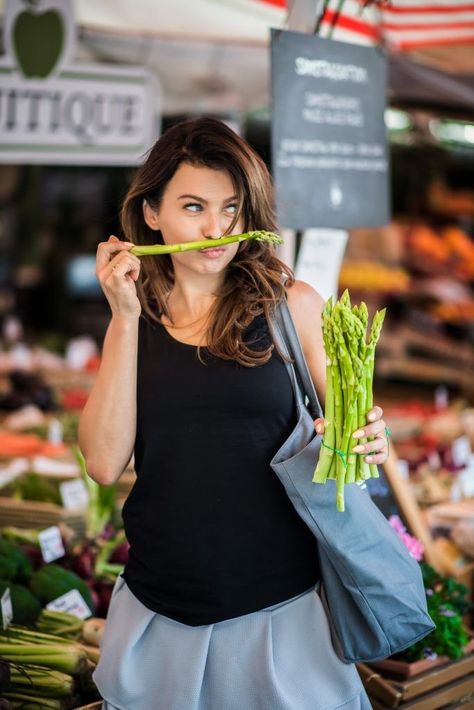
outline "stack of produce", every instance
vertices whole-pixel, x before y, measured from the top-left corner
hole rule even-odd
[[[70,614],[60,612],[42,611],[35,628],[28,628],[12,625],[0,634],[0,675],[0,694],[11,703],[13,708],[25,709],[42,707],[46,710],[65,710],[76,707],[80,703],[99,698],[91,676],[99,658],[98,648],[104,623],[103,619],[90,619],[85,622]]]
[[[456,278],[468,281],[474,279],[474,243],[462,229],[454,225],[444,227],[438,231],[425,224],[413,225],[409,238],[408,244],[411,255],[416,261],[416,266],[421,268],[424,266],[428,271],[434,267],[445,271]]]
[[[410,276],[403,268],[387,266],[378,262],[366,260],[359,260],[346,262],[342,267],[339,278],[339,283],[341,288],[345,288],[386,293],[402,292],[407,291],[410,285]]]

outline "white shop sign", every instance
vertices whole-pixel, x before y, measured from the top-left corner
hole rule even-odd
[[[309,229],[304,232],[295,270],[295,274],[298,279],[305,281],[318,291],[325,301],[331,296],[337,298],[339,274],[349,234],[345,230],[325,229]]]
[[[157,81],[146,69],[98,64],[74,64],[69,61],[76,42],[71,0],[41,0],[34,6],[27,7],[21,0],[7,0],[4,27],[4,42],[7,53],[0,59],[0,163],[84,164],[131,165],[138,164],[156,137],[159,93]]]

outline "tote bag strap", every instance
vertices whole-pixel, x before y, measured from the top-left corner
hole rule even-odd
[[[280,301],[275,312],[274,321],[274,330],[279,338],[279,345],[283,345],[284,354],[288,354],[293,361],[291,368],[295,375],[297,384],[303,396],[308,400],[307,407],[313,419],[323,416],[322,409],[310,375],[301,345],[286,299],[286,297]]]

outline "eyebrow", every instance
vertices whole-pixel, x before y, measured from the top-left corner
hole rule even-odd
[[[196,195],[190,194],[183,194],[177,198],[178,200],[183,199],[191,199],[207,204],[208,202],[207,200],[203,198]],[[224,203],[237,200],[238,199],[237,195],[234,195],[224,200]]]

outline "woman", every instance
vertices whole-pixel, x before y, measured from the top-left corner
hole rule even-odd
[[[295,511],[268,463],[295,426],[295,400],[284,362],[273,346],[267,321],[279,300],[286,296],[319,396],[325,398],[325,357],[321,336],[322,298],[306,283],[296,282],[268,244],[250,241],[213,249],[213,238],[254,229],[275,230],[270,177],[264,164],[242,139],[219,121],[204,118],[176,125],[162,136],[135,177],[123,204],[122,223],[127,242],[113,236],[97,248],[97,274],[112,311],[99,374],[81,418],[79,438],[89,474],[102,485],[118,480],[134,451],[137,481],[122,511],[130,547],[130,561],[114,589],[96,679],[106,710],[322,710],[338,707],[353,710],[370,707],[354,666],[343,663],[335,656],[317,590],[319,573],[315,540]],[[134,243],[174,243],[209,239],[209,249],[140,259],[129,253]],[[366,459],[381,464],[387,457],[382,411],[376,406],[358,437],[373,435],[377,438],[364,446]],[[324,420],[315,420],[316,431],[323,432]]]

